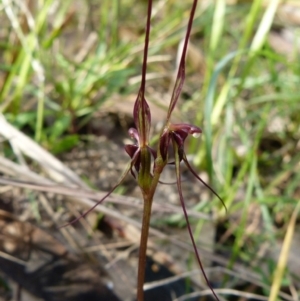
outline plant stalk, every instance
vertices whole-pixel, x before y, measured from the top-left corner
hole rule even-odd
[[[143,301],[144,299],[144,291],[143,289],[145,277],[146,255],[148,238],[149,234],[150,221],[151,217],[151,211],[154,193],[150,192],[149,194],[143,193],[144,201],[143,215],[141,235],[140,241],[139,256],[138,266],[137,289],[137,301]]]

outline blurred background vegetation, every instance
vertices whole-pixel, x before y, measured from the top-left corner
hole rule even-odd
[[[300,288],[300,269],[299,256],[290,262],[296,269],[285,269],[281,274],[277,257],[265,256],[264,249],[287,247],[280,255],[282,260],[288,259],[291,244],[299,252],[299,241],[290,241],[287,234],[290,230],[300,237],[296,219],[290,218],[297,213],[300,196],[300,20],[300,1],[200,0],[193,28],[187,60],[186,80],[176,118],[203,127],[202,139],[189,141],[187,152],[198,170],[215,188],[225,201],[228,212],[215,199],[201,202],[192,209],[207,213],[211,212],[222,229],[217,248],[228,253],[232,264],[238,259],[248,263],[261,277],[259,281],[266,285],[261,293],[268,297],[278,287],[296,301]],[[84,135],[93,135],[92,127],[96,119],[111,113],[129,118],[133,102],[139,86],[142,57],[147,1],[91,0],[0,0],[1,29],[0,34],[0,110],[9,122],[33,138],[50,152],[56,154],[67,152],[77,145]],[[147,98],[151,105],[164,109],[168,106],[169,96],[176,72],[177,58],[185,31],[187,18],[192,1],[159,0],[154,2],[147,82]],[[268,269],[253,264],[253,259],[257,254],[267,265]],[[203,221],[196,222],[196,232],[200,233]],[[159,125],[158,115],[154,122]]]

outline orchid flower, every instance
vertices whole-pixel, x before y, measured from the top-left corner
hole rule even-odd
[[[76,221],[87,214],[103,201],[121,184],[129,172],[137,179],[137,183],[141,190],[144,201],[144,205],[139,253],[139,260],[137,286],[137,301],[144,301],[144,295],[143,287],[145,276],[145,267],[148,236],[150,224],[151,210],[154,194],[157,186],[160,181],[160,175],[167,164],[175,164],[176,180],[179,196],[189,233],[197,260],[206,282],[215,298],[219,300],[208,280],[202,264],[192,232],[186,209],[182,192],[180,166],[180,162],[183,161],[191,173],[204,185],[225,205],[223,201],[214,190],[199,177],[197,173],[191,166],[187,159],[184,149],[184,142],[188,136],[199,137],[202,131],[199,127],[184,123],[172,123],[171,120],[172,113],[179,99],[185,78],[185,59],[194,16],[198,0],[194,0],[190,14],[180,62],[174,87],[164,126],[159,139],[157,150],[149,147],[151,122],[151,114],[149,106],[145,98],[145,91],[148,50],[150,31],[150,25],[152,5],[152,0],[148,0],[147,22],[146,24],[144,52],[141,83],[136,101],[133,110],[133,117],[136,128],[129,129],[129,136],[136,141],[133,144],[125,145],[125,150],[131,159],[126,169],[119,182],[100,200],[91,208],[71,223]],[[175,162],[168,161],[170,147],[173,148]]]

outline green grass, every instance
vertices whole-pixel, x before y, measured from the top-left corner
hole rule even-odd
[[[228,227],[235,238],[233,244],[227,247],[231,253],[230,266],[242,258],[251,263],[253,253],[257,252],[267,238],[270,243],[275,243],[276,239],[282,240],[289,225],[289,219],[299,199],[300,84],[299,52],[295,48],[290,56],[276,52],[267,41],[271,27],[286,27],[274,20],[274,14],[279,1],[240,1],[240,4],[230,5],[224,0],[217,0],[204,7],[199,7],[194,24],[192,42],[204,59],[205,71],[202,75],[193,65],[193,59],[188,57],[186,87],[192,92],[187,100],[181,102],[181,111],[195,124],[204,127],[201,141],[190,141],[189,150],[198,169],[207,172],[210,181],[226,202],[228,213],[216,200],[198,206],[202,211],[215,213],[219,221],[226,220],[229,216]],[[121,1],[93,1],[60,1],[57,6],[54,0],[39,1],[41,7],[27,10],[25,4],[19,6],[7,0],[1,0],[0,7],[2,41],[0,45],[0,109],[11,122],[25,131],[54,153],[66,151],[76,145],[80,139],[79,131],[114,94],[125,96],[137,92],[138,83],[130,84],[130,79],[140,75],[146,7],[145,3],[133,4],[133,0]],[[169,84],[172,80],[168,74],[175,69],[176,48],[184,32],[190,2],[183,4],[179,1],[160,1],[155,4],[151,37],[149,73],[153,75],[147,85],[168,93]],[[262,218],[261,234],[247,233],[249,209],[254,205],[258,207]],[[273,282],[272,274],[278,263],[272,262],[268,277],[256,267],[261,276],[261,281],[270,288]],[[239,217],[239,227],[234,227],[229,217],[236,213]],[[294,279],[292,275],[281,276],[274,279],[279,282]],[[172,61],[159,55],[171,55]],[[276,224],[281,224],[282,229],[277,229]],[[270,291],[266,288],[264,292],[267,296]],[[201,232],[201,223],[196,229]],[[156,98],[149,95],[149,100]]]

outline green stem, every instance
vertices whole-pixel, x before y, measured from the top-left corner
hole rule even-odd
[[[146,255],[149,232],[152,206],[154,193],[155,193],[157,185],[159,182],[160,175],[163,169],[166,164],[166,161],[163,161],[160,155],[158,156],[153,173],[152,177],[150,172],[151,162],[151,158],[149,158],[149,153],[146,148],[146,153],[142,148],[141,152],[142,160],[142,167],[140,171],[138,181],[143,195],[144,203],[142,225],[140,242],[139,255],[138,269],[137,286],[137,301],[144,301],[144,293],[143,289],[145,278]]]
[[[139,257],[138,267],[137,290],[137,301],[143,301],[144,299],[144,293],[143,288],[145,277],[146,255],[149,232],[151,213],[152,204],[153,200],[153,196],[154,192],[149,194],[143,194],[144,200],[143,218],[140,242]]]

